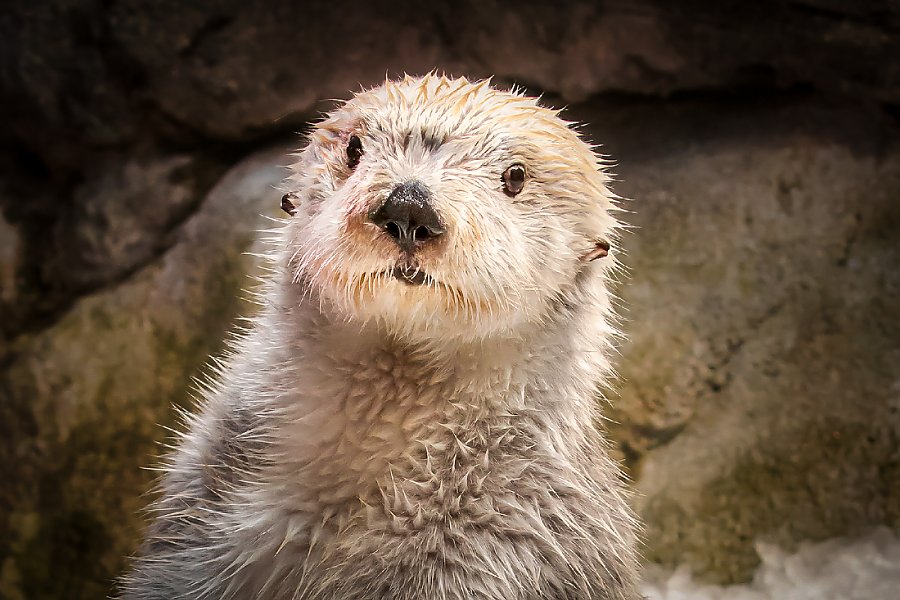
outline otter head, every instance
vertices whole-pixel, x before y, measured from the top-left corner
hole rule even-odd
[[[606,302],[603,280],[611,258],[594,262],[606,255],[616,222],[610,214],[612,197],[599,158],[555,111],[538,105],[536,99],[461,79],[429,76],[395,82],[358,94],[316,126],[287,183],[294,192],[284,197],[283,208],[291,214],[288,230],[290,270],[294,283],[307,286],[321,299],[323,307],[350,321],[377,322],[398,335],[477,338],[499,334],[513,334],[546,321],[554,312],[581,302]]]

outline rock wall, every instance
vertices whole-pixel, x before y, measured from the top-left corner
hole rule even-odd
[[[295,133],[334,99],[393,74],[439,70],[519,84],[567,110],[616,161],[616,192],[629,198],[633,230],[619,250],[632,271],[620,286],[629,338],[618,364],[623,379],[607,410],[609,431],[640,495],[636,504],[647,525],[645,557],[667,566],[685,563],[707,582],[745,581],[757,564],[755,540],[790,548],[801,541],[862,533],[878,524],[900,528],[900,246],[900,62],[900,3],[883,1],[857,6],[823,0],[789,3],[544,2],[370,3],[353,8],[333,3],[211,1],[199,3],[68,0],[40,3],[16,0],[0,22],[0,93],[7,116],[0,130],[0,473],[0,598],[103,598],[138,540],[153,461],[176,418],[173,406],[190,407],[191,379],[221,346],[236,317],[254,310],[242,290],[253,286],[255,233],[277,212],[276,184],[288,149],[301,143]]]
[[[624,244],[632,275],[621,287],[628,337],[619,366],[624,383],[610,410],[611,429],[636,480],[639,510],[647,525],[647,559],[668,564],[687,563],[710,578],[730,583],[750,576],[758,561],[751,544],[756,538],[789,548],[794,541],[857,534],[880,523],[900,524],[900,249],[900,151],[893,122],[843,105],[814,105],[804,95],[776,103],[703,97],[682,101],[627,103],[622,121],[604,131],[605,106],[590,106],[597,132],[620,162],[618,192],[633,198],[631,223],[636,227]]]

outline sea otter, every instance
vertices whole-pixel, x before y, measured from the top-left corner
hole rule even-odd
[[[616,333],[609,283],[616,266],[617,210],[602,160],[558,113],[519,92],[494,89],[489,82],[431,76],[391,81],[356,95],[315,126],[291,171],[282,205],[289,215],[277,233],[270,274],[260,293],[262,306],[249,329],[238,337],[169,458],[147,538],[130,574],[121,581],[122,597],[133,600],[222,599],[327,600],[601,600],[637,598],[636,525],[620,473],[597,426],[598,391],[612,374],[609,357]]]

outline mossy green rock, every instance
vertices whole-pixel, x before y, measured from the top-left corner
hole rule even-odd
[[[858,534],[878,524],[900,525],[900,156],[895,123],[849,109],[802,104],[754,105],[751,99],[722,108],[708,102],[636,103],[632,110],[612,114],[623,119],[597,135],[620,163],[618,192],[630,198],[628,220],[638,228],[623,241],[631,274],[622,287],[628,340],[622,347],[620,396],[613,401],[611,429],[636,480],[638,509],[646,525],[645,558],[670,565],[687,564],[703,577],[723,582],[747,580],[758,562],[752,543],[759,538],[792,549],[797,541]]]
[[[176,241],[162,256],[119,285],[82,298],[51,327],[15,341],[0,381],[0,419],[5,440],[3,505],[10,508],[0,524],[5,546],[0,583],[0,596],[12,599],[69,598],[101,598],[110,592],[113,579],[138,544],[142,522],[140,515],[155,473],[147,469],[158,455],[168,427],[175,424],[174,406],[190,407],[189,387],[210,353],[219,352],[235,315],[253,310],[241,290],[254,284],[248,275],[257,268],[255,259],[245,253],[256,243],[257,231],[271,224],[261,214],[277,215],[278,195],[272,186],[283,177],[284,149],[252,157],[229,172],[203,201],[198,211],[173,233]]]

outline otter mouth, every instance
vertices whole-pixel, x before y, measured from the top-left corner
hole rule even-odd
[[[419,286],[434,283],[433,278],[420,269],[406,266],[397,266],[389,272],[390,276],[410,286]]]

